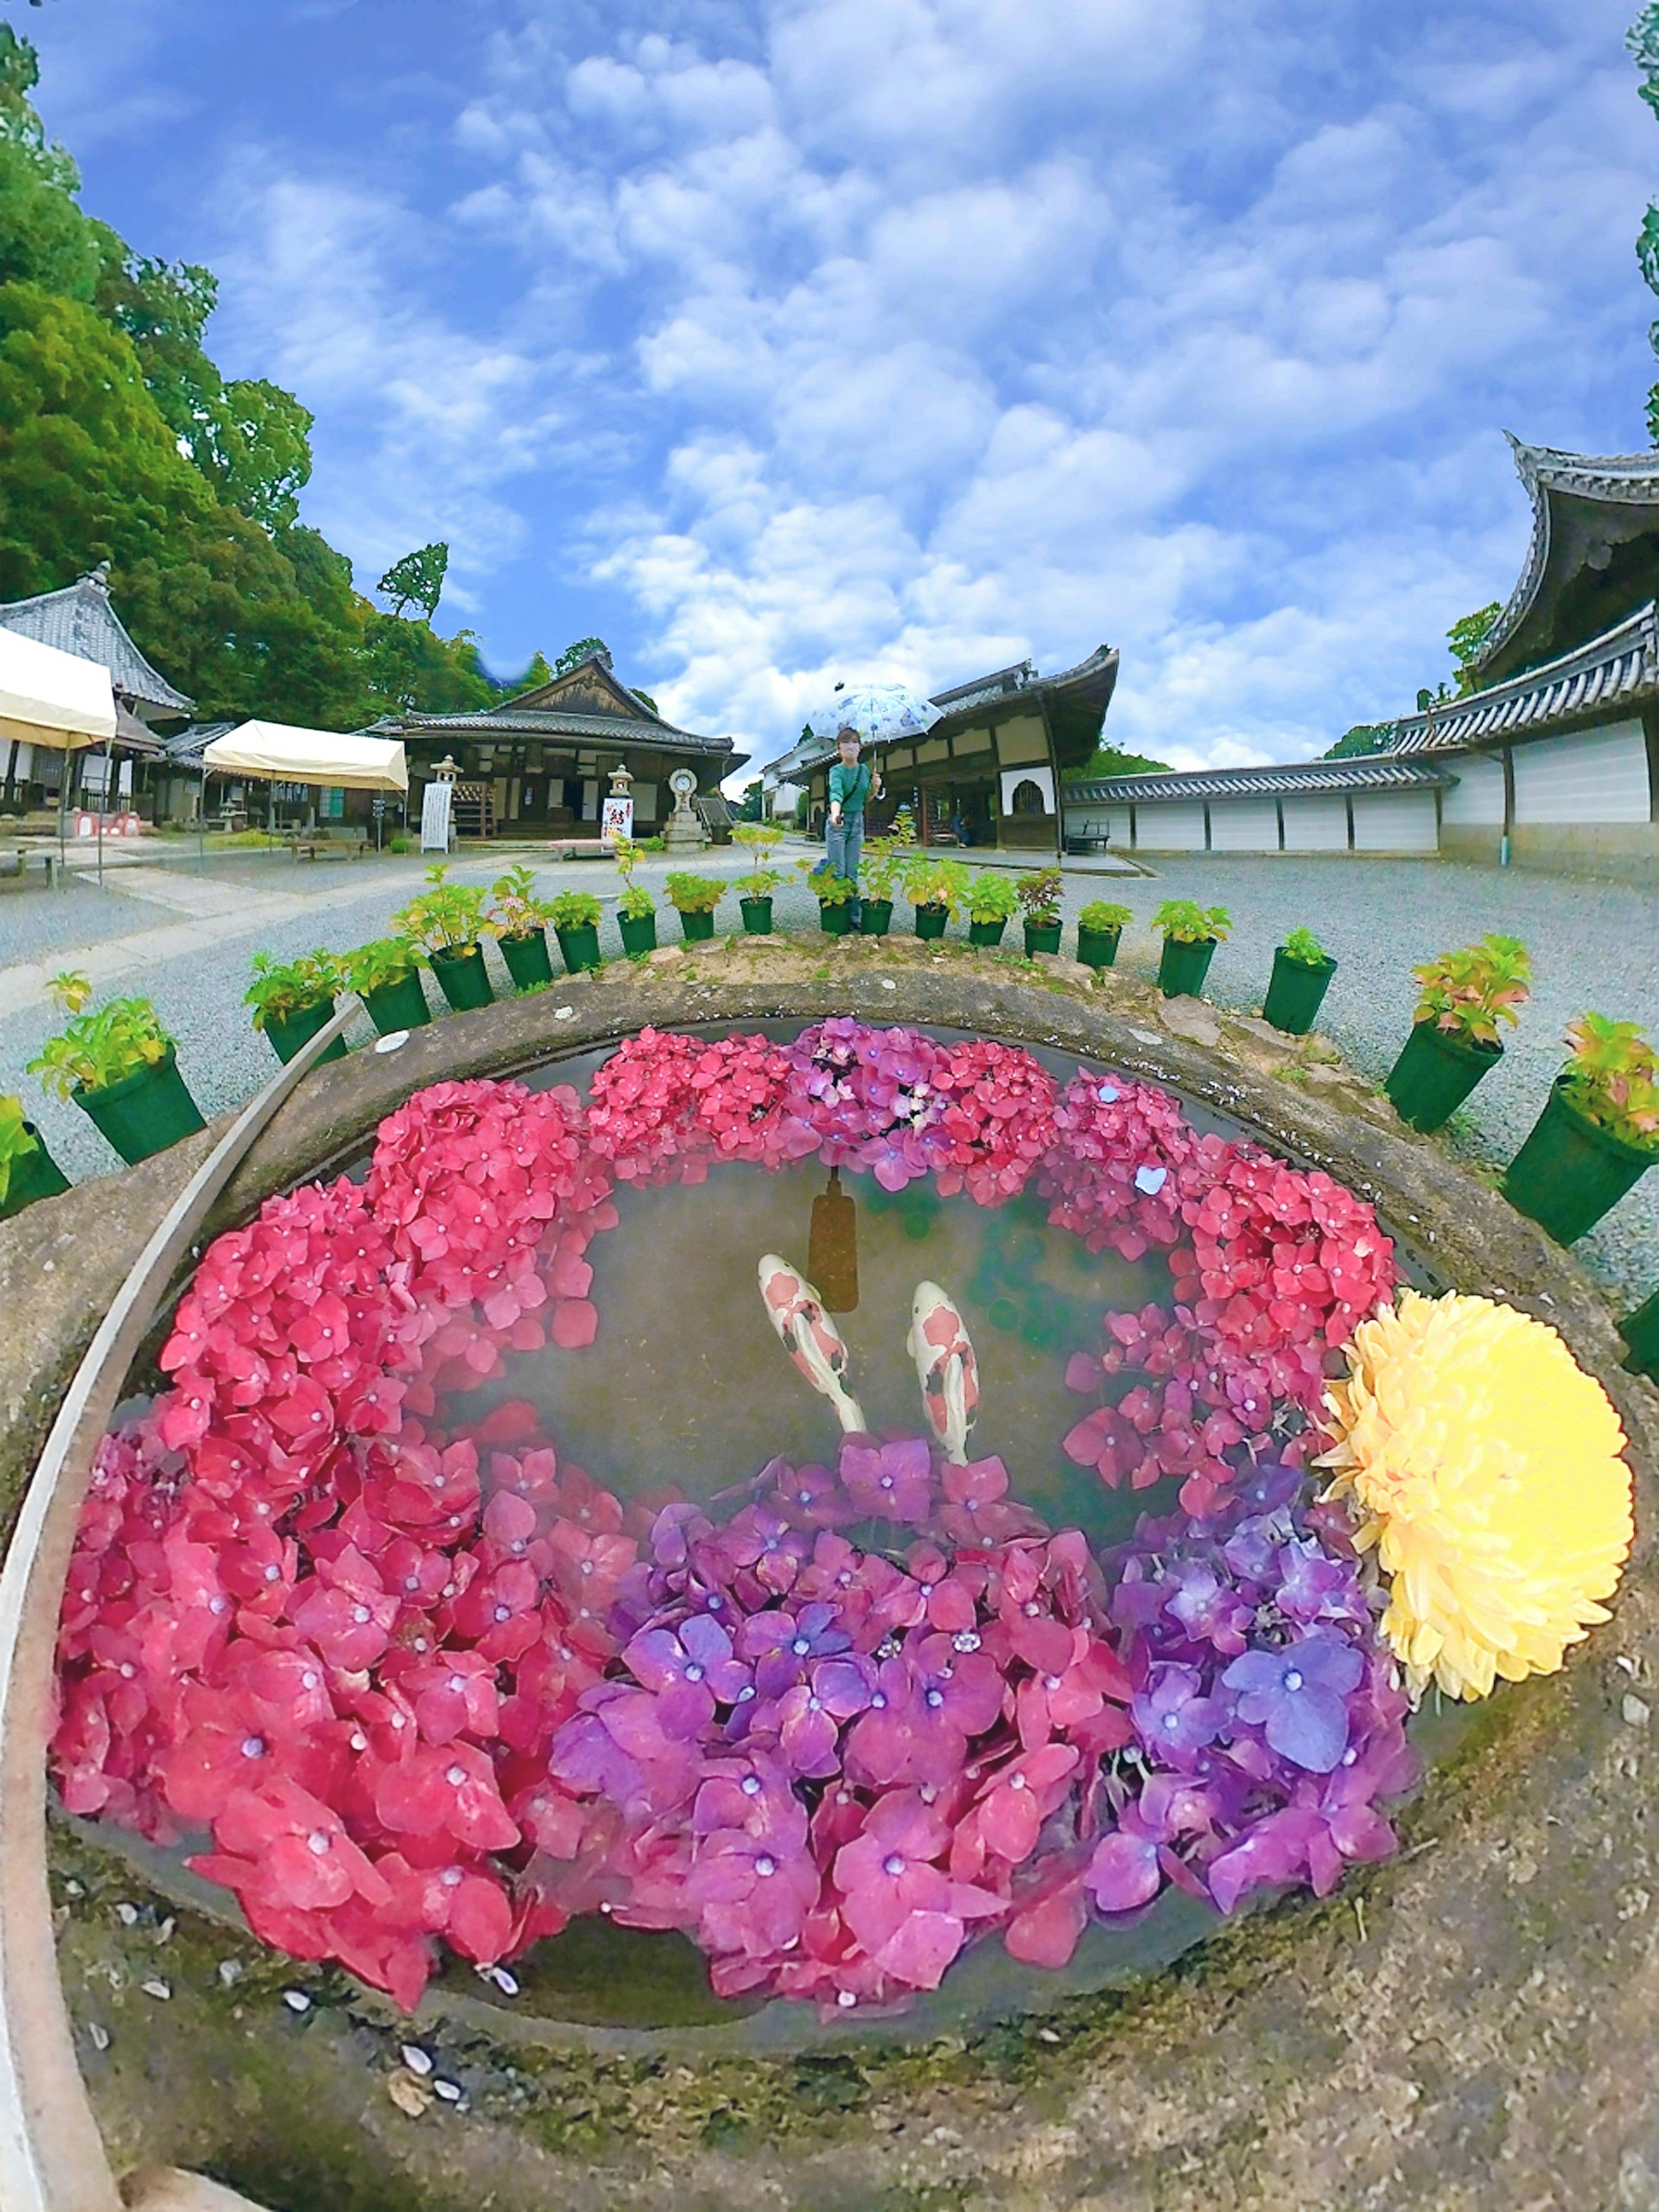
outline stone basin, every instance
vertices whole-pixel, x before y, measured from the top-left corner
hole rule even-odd
[[[210,2174],[267,2206],[751,2208],[1134,2208],[1395,2204],[1464,2208],[1659,2203],[1659,2118],[1650,2026],[1659,1994],[1646,1799],[1656,1643],[1650,1500],[1659,1449],[1659,1393],[1624,1372],[1610,1310],[1573,1263],[1432,1142],[1412,1138],[1336,1065],[1206,1007],[1164,1008],[1144,987],[930,946],[849,941],[840,948],[718,946],[435,1024],[393,1054],[361,1054],[310,1075],[247,1158],[209,1229],[245,1219],[267,1194],[350,1160],[386,1111],[441,1077],[519,1073],[638,1029],[843,1014],[959,1029],[1074,1054],[1163,1084],[1364,1194],[1449,1286],[1499,1296],[1554,1324],[1619,1407],[1638,1477],[1638,1543],[1614,1615],[1557,1677],[1504,1690],[1474,1717],[1401,1820],[1402,1852],[1321,1903],[1299,1897],[1227,1924],[1161,1974],[942,2030],[901,2019],[794,2047],[717,2049],[526,2017],[453,1973],[429,1991],[415,2027],[344,1975],[286,1963],[236,1930],[218,1893],[160,1866],[147,1881],[129,1850],[67,1821],[53,1835],[60,1961],[84,2075],[117,2172],[173,2165]],[[211,1135],[0,1226],[7,1425],[0,1473],[5,1524],[94,1322]],[[410,2114],[389,2094],[411,2039],[462,2096]]]

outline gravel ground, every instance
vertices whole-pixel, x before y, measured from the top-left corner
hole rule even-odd
[[[1499,1067],[1486,1079],[1448,1132],[1457,1151],[1493,1166],[1508,1161],[1528,1132],[1560,1063],[1565,1023],[1586,1006],[1659,1028],[1659,896],[1632,888],[1431,861],[1197,856],[1165,861],[1154,878],[1067,875],[1066,916],[1092,898],[1119,899],[1136,914],[1120,957],[1133,973],[1155,974],[1159,942],[1146,925],[1163,898],[1188,896],[1231,910],[1234,930],[1212,962],[1208,994],[1231,1008],[1260,1005],[1277,942],[1297,923],[1312,928],[1339,961],[1321,1024],[1358,1068],[1380,1081],[1407,1033],[1414,994],[1410,967],[1435,952],[1495,930],[1522,936],[1534,954],[1535,989]],[[240,932],[222,918],[201,924],[201,948],[124,980],[120,988],[147,990],[179,1044],[179,1061],[204,1112],[216,1113],[246,1097],[273,1065],[241,1006],[252,951],[263,949],[284,958],[322,943],[341,950],[382,932],[420,878],[414,860],[302,869],[257,854],[210,860],[206,880],[321,900],[317,914]],[[174,920],[164,907],[77,884],[70,892],[0,898],[0,967]],[[21,1091],[65,1170],[76,1176],[108,1171],[112,1156],[77,1109],[42,1096],[23,1067],[53,1025],[49,1007],[0,1018],[0,1088]],[[1575,1250],[1591,1271],[1632,1304],[1659,1285],[1659,1172],[1653,1173]],[[538,890],[589,889],[607,903],[600,946],[608,957],[621,951],[612,911],[620,881],[610,867],[590,861],[538,869]],[[782,927],[812,927],[817,902],[798,880],[776,894],[774,915]],[[661,883],[668,862],[655,858],[640,873],[659,901],[663,942],[678,938]],[[460,860],[456,878],[485,883],[507,861]],[[708,857],[701,872],[732,878],[742,872],[742,855]],[[500,992],[510,988],[497,952],[488,955]],[[735,905],[720,909],[720,926],[736,927]]]

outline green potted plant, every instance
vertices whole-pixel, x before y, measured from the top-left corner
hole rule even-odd
[[[735,823],[732,832],[734,840],[749,848],[754,863],[750,872],[737,879],[744,933],[763,935],[771,934],[773,924],[772,891],[786,878],[784,872],[767,865],[782,836],[781,828],[774,823]]]
[[[154,1154],[206,1126],[176,1066],[174,1042],[163,1030],[151,1002],[140,997],[112,1000],[95,1012],[84,1012],[93,992],[86,976],[70,972],[54,979],[50,989],[70,1019],[28,1066],[46,1086],[84,1110],[125,1161],[131,1164]]]
[[[267,1036],[280,1061],[286,1065],[308,1040],[333,1019],[337,995],[343,985],[342,963],[335,954],[321,949],[283,964],[263,951],[253,956],[254,981],[243,1001],[252,1008],[252,1024]],[[343,1039],[337,1039],[320,1057],[325,1060],[343,1059],[347,1052]]]
[[[1264,1007],[1265,1019],[1285,1034],[1305,1035],[1312,1029],[1329,982],[1338,965],[1310,931],[1299,927],[1289,932],[1284,943],[1276,948],[1272,977]]]
[[[1520,1211],[1535,1220],[1562,1245],[1585,1234],[1659,1158],[1659,1059],[1637,1025],[1588,1012],[1569,1024],[1566,1035],[1571,1057],[1553,1086],[1539,1120],[1504,1176],[1503,1192]]]
[[[1440,1127],[1504,1054],[1498,1025],[1516,1023],[1518,1009],[1529,994],[1530,963],[1526,947],[1519,939],[1493,933],[1473,945],[1443,953],[1412,971],[1421,990],[1410,1036],[1385,1083],[1385,1091],[1406,1124],[1426,1133]]]
[[[995,946],[1000,943],[1007,923],[1018,904],[1014,885],[1009,876],[1002,871],[987,868],[975,872],[968,887],[967,903],[969,920],[969,943],[979,946]]]
[[[1018,882],[1017,895],[1024,915],[1024,930],[1026,957],[1030,958],[1038,952],[1056,953],[1060,951],[1061,927],[1060,917],[1063,881],[1060,869],[1057,866],[1024,872]]]
[[[624,888],[618,902],[617,922],[624,954],[632,959],[657,949],[655,905],[647,889],[632,880],[646,847],[633,839],[620,836],[613,839],[616,864]]]
[[[1205,908],[1194,901],[1171,900],[1162,902],[1152,917],[1153,928],[1162,933],[1164,939],[1158,977],[1160,989],[1165,997],[1200,994],[1217,945],[1231,932],[1231,914],[1222,907]]]
[[[1079,914],[1077,929],[1077,956],[1080,963],[1099,970],[1115,964],[1123,928],[1133,920],[1132,909],[1120,903],[1095,900],[1085,904]]]
[[[597,971],[602,964],[598,933],[602,912],[599,900],[591,893],[576,890],[562,892],[550,902],[550,915],[567,971],[574,975],[585,970]]]
[[[448,863],[439,863],[428,869],[427,889],[392,917],[402,932],[423,947],[447,1000],[457,1012],[483,1007],[493,1003],[494,994],[484,961],[482,940],[488,927],[484,915],[484,893],[482,888],[447,882]]]
[[[951,919],[960,915],[967,902],[969,878],[966,865],[954,860],[936,858],[923,850],[913,854],[903,875],[904,889],[914,907],[915,935],[923,939],[941,939]]]
[[[492,904],[486,921],[496,938],[505,963],[516,989],[523,991],[552,981],[553,975],[545,933],[551,912],[548,902],[534,896],[532,871],[522,865],[507,872],[492,886]]]
[[[378,1034],[392,1035],[428,1024],[430,1017],[419,970],[428,962],[421,947],[404,936],[392,936],[360,945],[344,955],[342,964],[344,987],[358,995]]]
[[[1623,1364],[1628,1371],[1648,1376],[1659,1382],[1659,1291],[1656,1293],[1619,1325],[1628,1351]]]
[[[688,943],[711,939],[714,933],[714,910],[728,888],[723,880],[696,875],[686,872],[670,872],[665,879],[669,899],[680,915],[684,937]]]
[[[33,1124],[25,1119],[21,1101],[15,1096],[0,1096],[0,1220],[15,1214],[37,1200],[61,1194],[70,1187],[52,1158]]]
[[[806,870],[806,882],[819,902],[821,931],[828,935],[844,936],[851,931],[851,904],[858,891],[854,879],[842,874],[827,859],[815,866],[798,864]]]
[[[902,885],[915,844],[907,814],[902,808],[888,836],[870,841],[864,848],[861,861],[860,933],[868,936],[886,936],[890,929],[895,890]]]

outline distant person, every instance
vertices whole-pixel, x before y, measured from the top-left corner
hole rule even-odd
[[[849,916],[855,926],[862,919],[856,886],[864,834],[866,800],[884,796],[880,781],[860,758],[861,741],[856,728],[844,727],[837,734],[838,758],[829,776],[829,812],[825,839],[827,863],[855,887]]]

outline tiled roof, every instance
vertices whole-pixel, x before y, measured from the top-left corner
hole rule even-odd
[[[1399,720],[1396,750],[1402,754],[1438,753],[1504,738],[1529,736],[1651,695],[1659,688],[1659,608],[1652,601],[1620,623],[1559,659],[1456,701]]]
[[[198,769],[204,767],[203,755],[206,745],[219,737],[228,734],[239,725],[228,720],[220,720],[204,724],[192,724],[164,742],[165,755],[169,764],[180,768]]]
[[[1534,504],[1533,532],[1522,571],[1508,600],[1481,646],[1474,665],[1483,668],[1495,660],[1529,611],[1548,566],[1551,541],[1550,492],[1612,506],[1653,507],[1659,522],[1659,450],[1626,455],[1596,457],[1525,445],[1507,432],[1518,471]]]
[[[1301,793],[1340,793],[1377,788],[1435,788],[1450,782],[1449,772],[1429,762],[1405,762],[1391,754],[1328,761],[1184,773],[1131,775],[1061,783],[1062,805],[1117,803],[1291,795]]]
[[[169,715],[191,713],[195,702],[173,687],[150,665],[129,636],[112,607],[102,568],[63,589],[0,605],[0,624],[40,642],[107,667],[114,692],[137,703]]]
[[[661,720],[572,713],[547,708],[502,708],[437,716],[411,712],[384,719],[374,729],[410,740],[444,740],[449,734],[538,738],[578,738],[593,739],[610,744],[709,755],[732,754],[735,742],[729,737],[706,737],[683,731]]]

